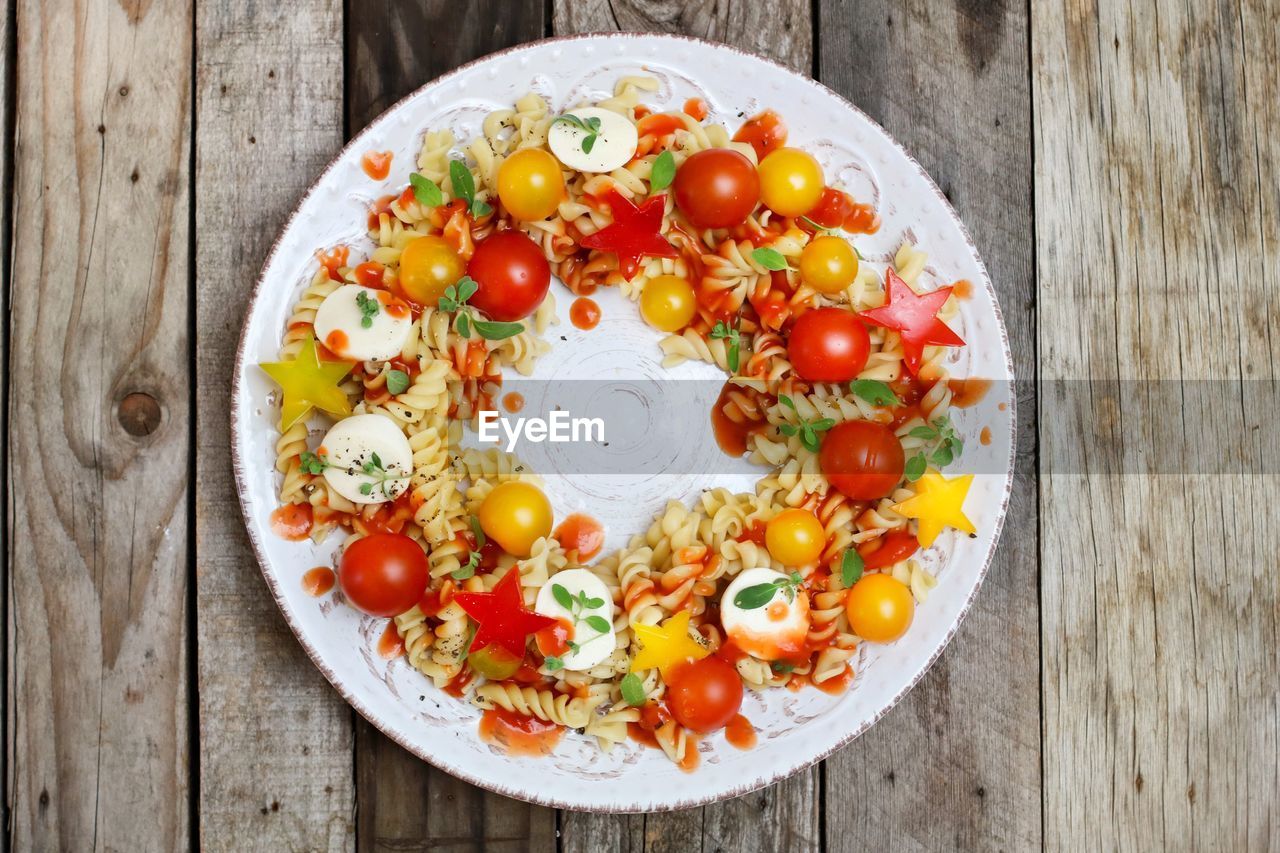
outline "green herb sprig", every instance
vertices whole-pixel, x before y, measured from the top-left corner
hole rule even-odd
[[[794,602],[797,589],[802,585],[803,579],[799,572],[793,572],[788,577],[776,579],[772,581],[754,585],[744,588],[737,593],[733,600],[734,605],[744,610],[758,609],[765,606],[774,599],[780,589],[790,602]]]
[[[858,379],[851,382],[850,389],[853,394],[874,406],[901,406],[902,402],[888,384],[882,381],[867,379]]]
[[[480,218],[492,212],[492,207],[476,196],[474,179],[470,171],[462,160],[451,160],[449,167],[450,180],[455,196],[466,201],[468,209],[473,218]]]
[[[582,140],[581,146],[583,153],[590,153],[595,145],[601,129],[601,120],[597,117],[588,117],[584,119],[572,114],[564,114],[553,120],[552,124],[564,123],[582,130],[585,134]]]
[[[369,458],[359,466],[358,470],[375,481],[362,483],[359,488],[360,493],[367,496],[372,494],[375,486],[381,487],[384,496],[389,496],[385,484],[390,481],[404,480],[406,478],[388,470],[377,453],[371,453]],[[305,450],[299,457],[301,471],[317,476],[327,469],[337,467],[324,456]],[[355,467],[347,469],[349,473],[355,473]]]
[[[571,640],[567,641],[567,645],[572,653],[577,653],[583,646],[610,634],[612,627],[608,620],[598,614],[584,615],[585,611],[602,607],[605,603],[604,599],[588,596],[584,591],[580,591],[575,595],[571,593],[561,584],[552,583],[552,594],[557,603],[570,612],[571,626],[576,629],[578,624],[584,623],[597,632],[595,636],[581,644]],[[564,667],[564,662],[561,658],[553,656],[544,659],[544,664],[552,673]]]
[[[459,334],[470,339],[472,328],[485,340],[503,340],[518,334],[524,330],[524,326],[517,322],[500,322],[479,320],[473,317],[471,307],[468,302],[478,289],[478,285],[470,276],[465,276],[454,285],[448,286],[438,302],[438,310],[456,313],[457,317],[456,327]]]
[[[728,342],[727,363],[730,371],[736,374],[739,368],[740,358],[741,335],[737,327],[736,321],[732,326],[722,320],[716,322],[710,333],[711,339],[724,339]]]
[[[475,546],[469,553],[467,562],[449,574],[454,580],[465,580],[474,576],[481,562],[481,550],[488,540],[482,529],[476,516],[471,516],[470,525],[475,541]]]
[[[944,415],[933,420],[931,424],[918,426],[909,431],[908,436],[926,441],[926,446],[906,461],[904,472],[907,480],[913,482],[919,479],[931,463],[938,468],[945,468],[963,453],[963,441],[959,436],[948,416]]]
[[[356,304],[361,313],[361,326],[367,329],[372,327],[373,322],[373,318],[377,316],[380,311],[380,306],[378,300],[370,297],[366,291],[362,290],[356,295]]]
[[[809,450],[816,453],[820,448],[819,434],[828,430],[835,426],[836,420],[829,418],[820,418],[794,424],[784,423],[778,427],[783,435],[790,437],[799,435],[802,444]],[[795,404],[788,395],[780,395],[778,399],[784,405],[798,413]]]

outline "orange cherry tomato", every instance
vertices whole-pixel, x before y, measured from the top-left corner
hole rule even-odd
[[[401,290],[407,298],[420,305],[434,308],[447,287],[456,283],[463,276],[465,269],[462,259],[444,239],[438,236],[423,236],[411,240],[404,248],[400,256],[399,281]]]
[[[813,156],[804,151],[794,148],[780,148],[767,155],[759,164],[760,196],[763,203],[777,214],[790,217],[801,216],[818,204],[825,186],[825,181],[821,167]]]
[[[505,159],[499,168],[497,178],[499,198],[508,212],[517,219],[527,221],[542,220],[552,215],[567,194],[559,164],[551,154],[541,149],[526,148],[517,151]]]
[[[429,572],[426,554],[417,542],[404,534],[378,533],[355,540],[343,553],[339,568],[339,582],[344,595],[353,606],[371,616],[392,617],[411,609],[423,595],[429,579]]]
[[[747,157],[733,149],[716,148],[701,151],[688,158],[678,169],[673,187],[677,206],[696,228],[726,228],[738,225],[745,221],[758,204],[760,196],[760,182],[756,168]]]
[[[534,485],[521,481],[512,481],[497,485],[482,502],[478,515],[481,528],[507,552],[519,558],[529,557],[535,541],[550,535],[552,528],[552,510],[550,502],[542,491]]]
[[[801,378],[814,382],[843,382],[853,379],[865,367],[870,349],[870,338],[863,321],[850,311],[834,306],[809,311],[800,316],[791,329],[788,345],[789,360]]]
[[[905,465],[905,456],[901,442],[890,427],[871,421],[853,420],[837,424],[823,436],[819,457],[819,467],[823,474],[836,489],[846,496],[855,500],[875,500],[889,495],[902,479]]]
[[[686,279],[673,275],[660,275],[646,282],[640,300],[640,308],[642,316],[651,326],[665,332],[675,332],[687,326],[696,312],[696,296],[693,287]]]
[[[829,294],[841,292],[853,283],[858,273],[859,261],[857,254],[847,241],[835,235],[824,235],[816,238],[802,250],[799,265],[802,279],[820,293]]]
[[[914,599],[909,588],[889,575],[879,573],[865,575],[850,589],[846,602],[846,612],[851,628],[855,634],[867,641],[885,643],[892,642],[903,636],[911,625],[914,613]]]
[[[806,510],[792,508],[783,511],[769,521],[766,527],[766,546],[771,556],[786,566],[793,567],[816,562],[821,555],[826,543],[825,531],[821,523],[813,513]]]
[[[743,683],[734,666],[720,657],[714,655],[677,667],[667,684],[668,705],[676,721],[692,731],[706,733],[724,728],[740,709],[743,696]]]

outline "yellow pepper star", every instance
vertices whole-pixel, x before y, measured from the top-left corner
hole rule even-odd
[[[711,652],[692,638],[689,633],[690,615],[689,611],[681,611],[667,620],[660,626],[634,625],[633,630],[642,647],[636,655],[631,666],[631,671],[635,672],[656,667],[660,669],[664,679],[675,665],[691,660],[698,660],[708,656]]]
[[[343,416],[351,413],[350,403],[345,393],[339,388],[339,384],[354,367],[355,362],[319,360],[314,334],[308,334],[296,358],[290,361],[259,364],[262,368],[284,391],[280,431],[286,430],[309,414],[314,407],[334,415]]]
[[[950,526],[972,534],[977,529],[963,511],[963,504],[973,480],[972,473],[947,480],[935,469],[929,468],[915,484],[916,495],[891,507],[898,513],[918,521],[918,539],[922,547],[930,547],[945,526]]]

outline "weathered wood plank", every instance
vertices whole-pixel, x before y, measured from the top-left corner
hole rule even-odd
[[[22,0],[17,5],[16,134],[8,445],[10,602],[8,632],[10,841],[16,849],[184,849],[188,846],[187,535],[190,382],[188,325],[191,12],[184,4],[117,3],[106,0]]]
[[[478,789],[422,762],[361,720],[357,730],[358,846],[362,850],[398,850],[421,847],[444,851],[497,850],[519,851],[555,850],[556,811],[533,806]],[[490,0],[468,4],[465,15],[458,15],[457,5],[443,0],[351,0],[346,20],[346,120],[349,133],[357,132],[398,99],[433,78],[479,56],[545,35],[544,3],[531,0],[513,3]]]
[[[1040,840],[1040,790],[1037,585],[1036,432],[1033,265],[1026,11],[1020,4],[875,0],[859,4],[821,3],[819,68],[822,81],[849,97],[905,145],[941,187],[965,221],[996,284],[1021,386],[1015,485],[1001,543],[977,601],[951,645],[923,681],[873,729],[827,762],[825,814],[828,848],[842,850],[849,839],[884,849],[1032,849]]]
[[[207,849],[337,849],[353,845],[354,809],[352,712],[308,660],[269,596],[244,531],[231,472],[226,409],[234,356],[247,295],[284,218],[342,142],[342,0],[279,4],[235,0],[198,4],[196,181],[197,217],[197,478],[196,503],[200,721],[200,841]]]
[[[14,25],[14,2],[8,2],[0,12],[0,185],[4,192],[0,205],[0,310],[4,317],[9,317],[11,285],[10,238],[12,231],[13,189],[12,156],[14,141],[12,80],[15,60],[11,43]],[[7,674],[13,644],[12,625],[7,617],[10,612],[9,530],[7,523],[0,526],[0,558],[3,562],[3,593],[0,597],[0,619],[3,623],[3,650],[0,654],[0,665],[7,675],[0,679],[0,712],[3,716],[6,733],[15,720],[9,700],[11,695]],[[0,463],[7,472],[9,415],[7,400],[0,407]],[[8,377],[8,323],[0,324],[0,377]],[[11,738],[0,753],[0,778],[9,780]],[[5,519],[9,518],[10,495],[7,489],[0,496]],[[0,853],[9,850],[9,831],[0,832]],[[11,795],[5,798],[6,807],[12,807]]]
[[[773,851],[819,850],[821,839],[819,812],[820,770],[813,767],[781,783],[748,796],[699,809],[643,817],[569,813],[563,814],[563,850],[590,851],[605,849],[680,851],[696,846],[710,850]],[[806,74],[811,72],[813,61],[813,24],[810,3],[800,0],[770,3],[726,2],[657,3],[555,0],[553,26],[555,34],[616,30],[673,32],[726,42],[771,57]]]
[[[1274,849],[1280,846],[1280,657],[1280,594],[1276,578],[1280,468],[1272,439],[1280,330],[1275,297],[1280,259],[1280,51],[1274,3],[1032,2],[1041,374],[1049,382],[1041,398],[1045,836],[1051,849]],[[1197,403],[1205,393],[1221,398],[1213,408]]]

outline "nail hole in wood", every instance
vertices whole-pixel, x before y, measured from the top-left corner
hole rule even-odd
[[[162,414],[160,406],[154,397],[142,392],[133,392],[124,397],[118,408],[118,418],[125,431],[131,435],[140,437],[152,434],[160,425]]]

